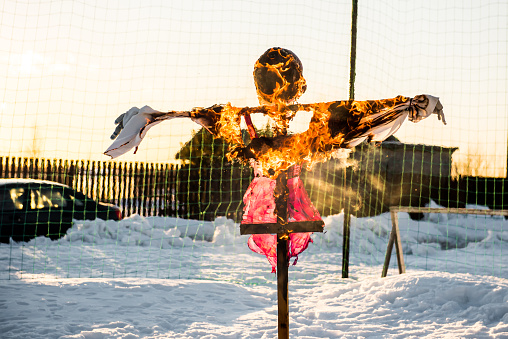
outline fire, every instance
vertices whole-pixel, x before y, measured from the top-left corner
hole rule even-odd
[[[216,137],[221,137],[233,145],[228,156],[229,160],[237,159],[246,162],[253,159],[261,164],[263,175],[272,178],[276,178],[280,172],[284,171],[297,164],[304,162],[309,170],[316,163],[325,161],[337,155],[337,150],[353,146],[364,140],[381,141],[376,139],[376,129],[387,128],[395,121],[406,116],[411,112],[410,120],[419,121],[423,115],[418,115],[418,109],[410,105],[412,99],[401,96],[389,99],[361,101],[336,101],[320,103],[284,105],[280,104],[255,107],[237,108],[228,104],[220,107],[220,114],[216,105],[209,109],[200,109],[195,112],[194,118],[208,121],[213,123],[209,130],[215,132]],[[242,116],[247,116],[253,113],[262,113],[274,119],[280,130],[286,129],[290,121],[298,111],[312,111],[313,115],[308,128],[305,132],[290,135],[278,134],[271,138],[254,138],[248,146],[243,143],[240,124]],[[427,108],[428,100],[426,96],[417,96],[418,102]],[[394,133],[398,126],[393,126],[390,134]]]
[[[302,75],[303,71],[303,65],[294,52],[280,48],[272,48],[268,50],[256,61],[253,74],[258,97],[261,104],[286,104],[299,98],[306,91],[306,82]]]
[[[151,113],[150,124],[175,116],[187,116],[204,127],[216,137],[221,137],[232,145],[227,156],[229,160],[237,160],[247,163],[252,159],[258,162],[262,168],[262,175],[274,179],[282,172],[297,164],[305,163],[307,169],[311,169],[316,163],[322,162],[334,157],[343,157],[339,150],[357,145],[365,140],[379,142],[396,132],[406,117],[411,121],[418,122],[434,113],[445,123],[441,104],[438,99],[429,95],[419,95],[413,98],[398,96],[390,99],[359,101],[346,100],[307,104],[285,104],[278,102],[274,104],[242,108],[234,107],[229,103],[225,105],[215,105],[208,108],[195,108],[189,112]],[[270,138],[258,137],[250,120],[250,114],[260,113],[268,116],[276,123],[275,136]],[[313,113],[308,129],[304,132],[290,135],[285,134],[289,123],[299,111],[309,111]],[[245,117],[252,141],[246,146],[242,140],[241,117]]]
[[[306,81],[303,75],[303,66],[297,55],[287,49],[277,48],[270,48],[257,60],[254,66],[254,70],[253,75],[259,102],[263,105],[276,105],[278,110],[267,112],[275,124],[274,128],[276,136],[286,134],[289,120],[297,112],[288,111],[284,109],[288,104],[296,101],[307,90]],[[284,115],[289,112],[289,116]]]
[[[441,104],[438,99],[429,95],[419,95],[413,98],[399,96],[392,99],[360,101],[346,100],[307,104],[299,104],[295,102],[306,91],[306,82],[303,76],[303,66],[296,54],[286,49],[276,47],[269,49],[256,61],[253,74],[257,93],[261,106],[238,108],[230,104],[213,106],[206,108],[195,108],[188,112],[179,111],[163,112],[156,111],[147,106],[141,109],[133,108],[117,119],[118,131],[125,127],[115,142],[108,149],[105,154],[115,157],[138,145],[150,127],[164,120],[180,117],[189,117],[205,128],[216,137],[221,137],[231,145],[228,160],[238,160],[247,163],[252,159],[262,166],[262,175],[274,179],[282,172],[298,164],[305,163],[308,169],[318,162],[322,162],[338,155],[340,149],[351,148],[365,140],[379,142],[396,132],[406,117],[415,123],[434,113],[445,123]],[[265,113],[274,123],[274,136],[270,138],[258,138],[250,120],[250,114]],[[305,132],[287,135],[289,123],[299,111],[311,111],[313,115],[308,128]],[[245,145],[242,137],[241,122],[243,116],[246,120],[251,138],[250,144]],[[113,138],[119,133],[115,132]]]
[[[218,122],[218,135],[223,137],[230,143],[236,144],[243,145],[240,123],[241,119],[241,115],[239,113],[240,109],[233,107],[229,102],[224,108],[222,113]]]

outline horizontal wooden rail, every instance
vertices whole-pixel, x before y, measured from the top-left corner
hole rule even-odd
[[[260,224],[240,224],[240,235],[253,234],[269,234],[288,233],[311,232],[323,232],[324,223],[322,220],[316,221],[290,222],[284,225],[276,223]]]
[[[461,214],[486,215],[508,215],[508,210],[485,210],[466,208],[436,208],[420,207],[398,206],[392,206],[389,211],[400,212],[408,212],[431,213],[438,213]]]
[[[434,213],[462,214],[483,215],[495,215],[508,216],[508,210],[484,210],[464,208],[438,208],[420,207],[398,206],[392,206],[390,209],[392,224],[392,229],[389,240],[385,257],[385,261],[383,266],[382,277],[386,277],[393,247],[395,243],[399,274],[405,273],[406,270],[403,256],[402,246],[398,224],[398,212],[405,212]]]

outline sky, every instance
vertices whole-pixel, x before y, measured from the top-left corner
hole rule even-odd
[[[180,3],[161,1],[6,1],[0,7],[0,147],[3,156],[35,155],[52,158],[108,160],[103,152],[109,146],[115,118],[133,106],[149,105],[158,110],[182,110],[230,102],[235,106],[258,105],[252,77],[253,63],[268,47],[279,46],[290,49],[302,60],[308,88],[299,103],[348,99],[349,93],[349,70],[351,15],[350,1],[227,1],[187,1]],[[395,134],[404,142],[459,147],[456,158],[468,162],[467,155],[471,154],[483,167],[484,175],[505,176],[508,133],[508,4],[501,1],[369,1],[359,0],[355,95],[357,100],[390,98],[399,95],[431,94],[439,97],[443,104],[448,125],[444,126],[433,118],[417,124],[407,123]],[[125,155],[120,160],[170,162],[179,148],[199,127],[194,123],[180,119],[161,124],[151,129],[136,155]],[[309,116],[301,112],[294,124],[295,131],[305,129]],[[254,117],[255,124],[264,124],[263,117]]]

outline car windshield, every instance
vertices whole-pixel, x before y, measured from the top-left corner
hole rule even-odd
[[[32,189],[30,196],[30,208],[34,209],[51,208],[49,207],[58,208],[64,207],[67,205],[67,201],[63,197],[60,191],[50,188],[43,188],[39,189]]]
[[[23,207],[23,202],[21,198],[25,190],[24,188],[13,188],[9,189],[4,189],[0,191],[0,202],[2,211],[13,210],[21,210]]]

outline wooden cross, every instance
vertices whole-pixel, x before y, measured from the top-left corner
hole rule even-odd
[[[277,218],[277,223],[255,224],[240,224],[240,234],[277,234],[277,288],[278,310],[278,339],[289,339],[289,318],[288,295],[288,268],[289,264],[288,251],[288,237],[290,233],[311,232],[323,232],[324,223],[322,220],[314,221],[292,222],[288,223],[288,202],[289,190],[287,184],[288,177],[286,171],[279,173],[276,182],[276,186],[274,191],[275,203],[275,214]]]

